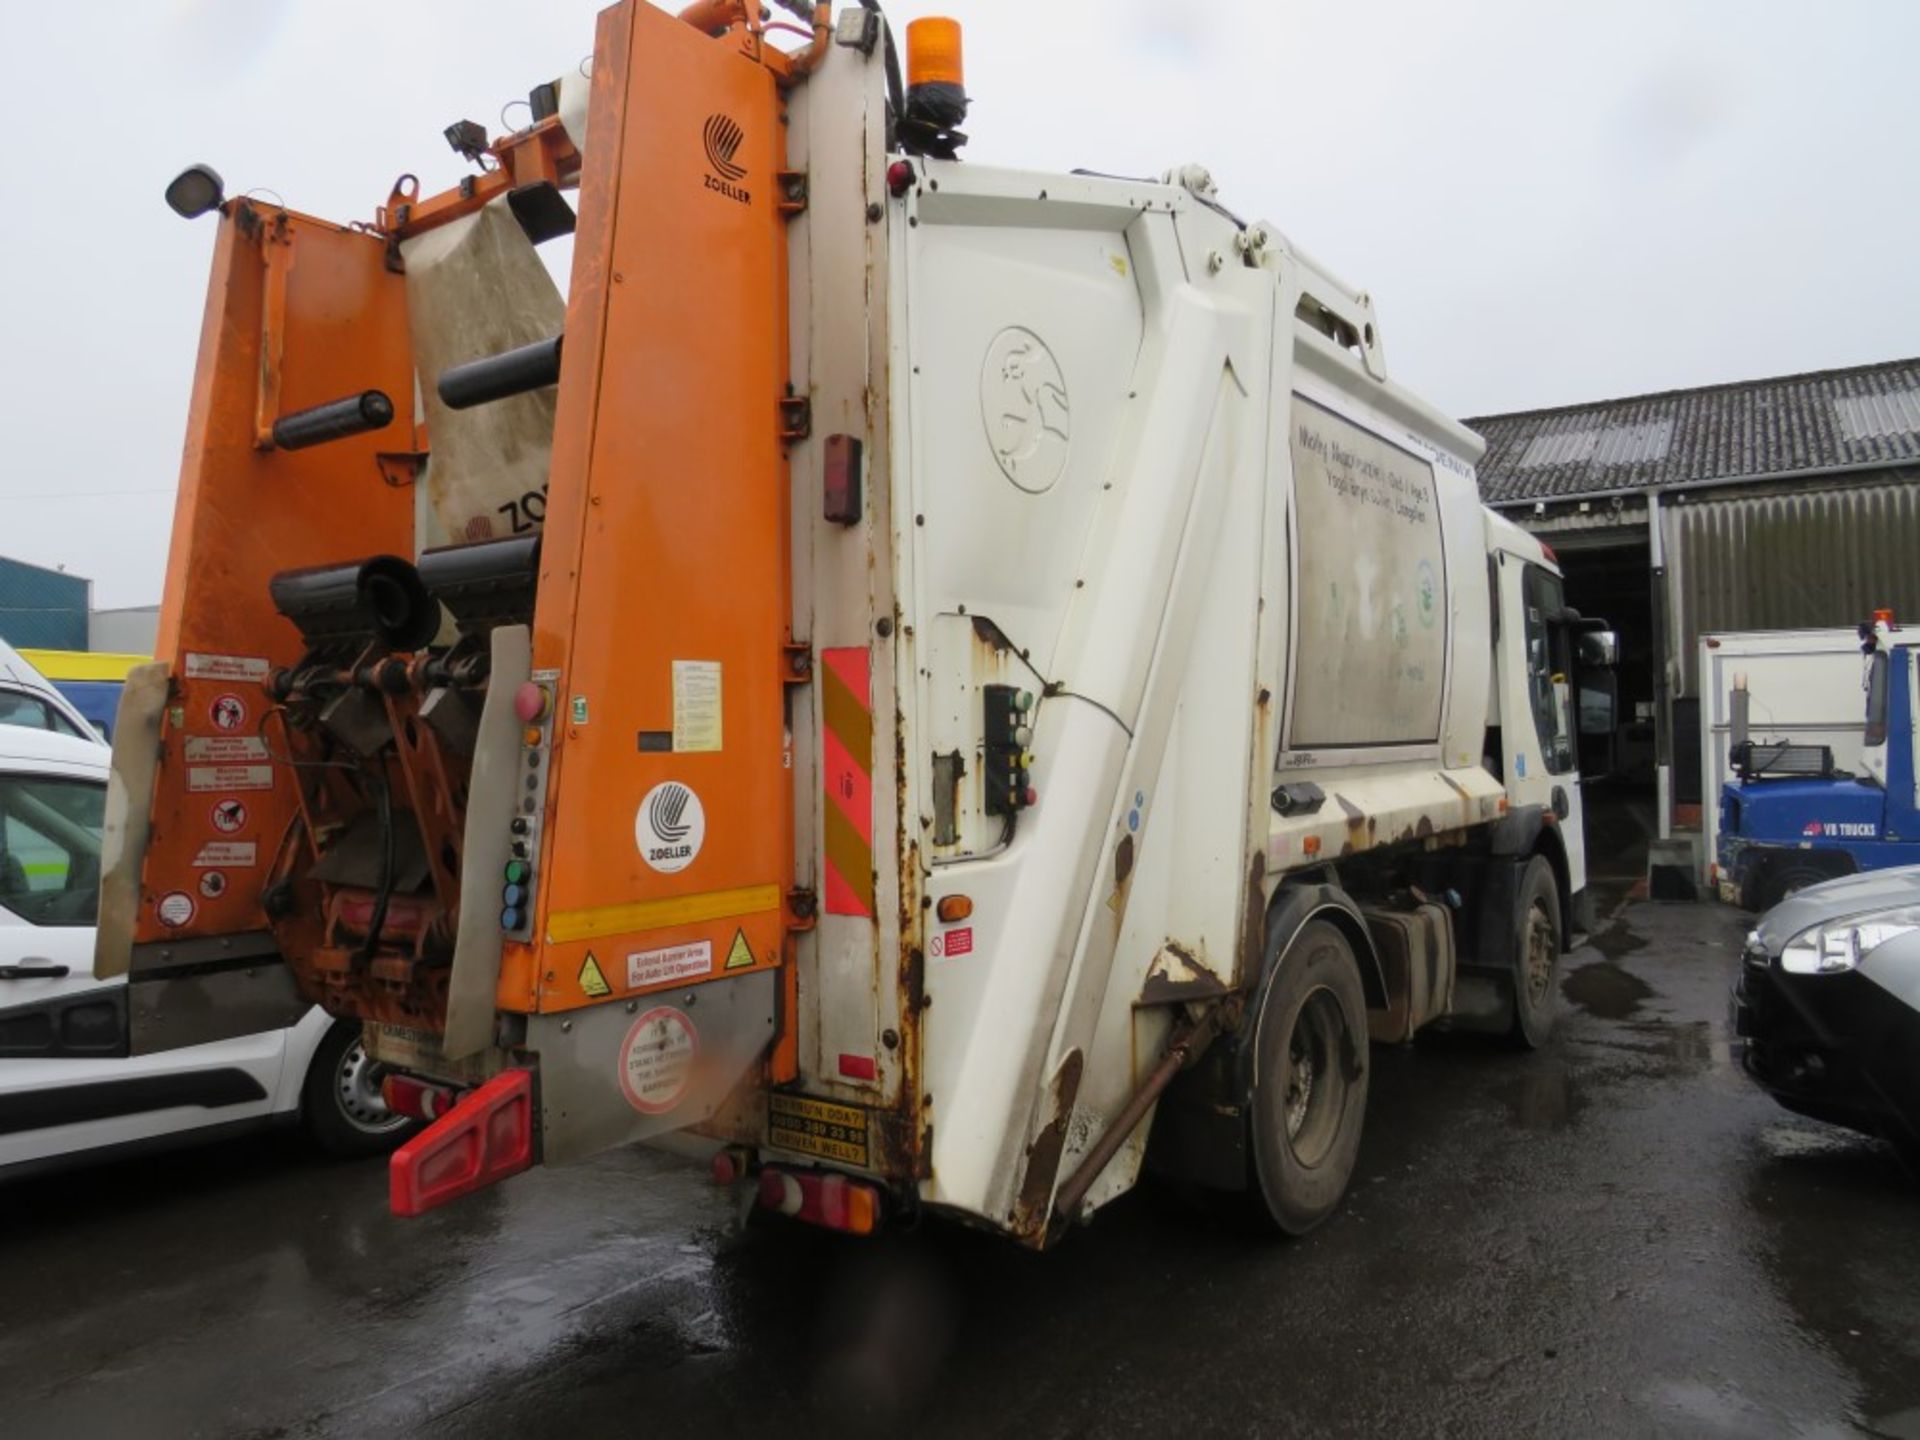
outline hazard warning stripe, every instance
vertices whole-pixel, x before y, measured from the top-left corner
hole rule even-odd
[[[824,811],[824,900],[827,913],[873,917],[874,911],[872,836],[872,713],[870,695],[870,658],[866,648],[824,649],[822,676]]]

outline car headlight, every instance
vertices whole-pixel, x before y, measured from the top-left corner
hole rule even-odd
[[[1783,970],[1800,974],[1829,974],[1853,970],[1872,951],[1894,939],[1920,929],[1920,905],[1831,920],[1805,930],[1788,941],[1780,956]]]

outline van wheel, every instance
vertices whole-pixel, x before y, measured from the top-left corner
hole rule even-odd
[[[1552,867],[1546,858],[1535,855],[1522,875],[1514,917],[1516,928],[1513,985],[1515,1014],[1509,1038],[1519,1048],[1534,1049],[1545,1043],[1551,1031],[1554,1015],[1556,978],[1561,949],[1562,930],[1559,893]]]
[[[382,1068],[370,1058],[362,1044],[359,1024],[349,1022],[334,1023],[315,1051],[303,1085],[303,1120],[314,1141],[329,1154],[342,1157],[360,1157],[387,1153],[417,1128],[417,1122],[388,1109],[381,1094]]]
[[[1773,868],[1763,884],[1757,887],[1757,903],[1751,908],[1763,912],[1771,909],[1799,891],[1833,878],[1833,873],[1804,862],[1789,861]]]
[[[1304,1235],[1324,1221],[1341,1202],[1358,1157],[1368,1088],[1369,1060],[1365,999],[1357,962],[1347,937],[1331,922],[1314,921],[1303,927],[1267,988],[1257,1019],[1253,1094],[1250,1115],[1253,1189],[1272,1225],[1287,1235]]]

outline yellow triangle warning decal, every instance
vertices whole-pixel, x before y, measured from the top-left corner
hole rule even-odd
[[[589,952],[579,972],[578,982],[583,992],[591,997],[603,997],[612,993],[610,986],[593,955]]]
[[[748,967],[754,965],[754,955],[745,938],[743,930],[737,930],[723,968],[729,970]]]

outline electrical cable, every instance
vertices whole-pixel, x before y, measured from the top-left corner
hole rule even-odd
[[[878,0],[860,0],[862,8],[881,17],[883,36],[884,60],[889,99],[892,124],[897,125],[905,110],[905,93],[897,47],[891,26]],[[891,133],[888,138],[889,148],[892,148],[893,138]]]

